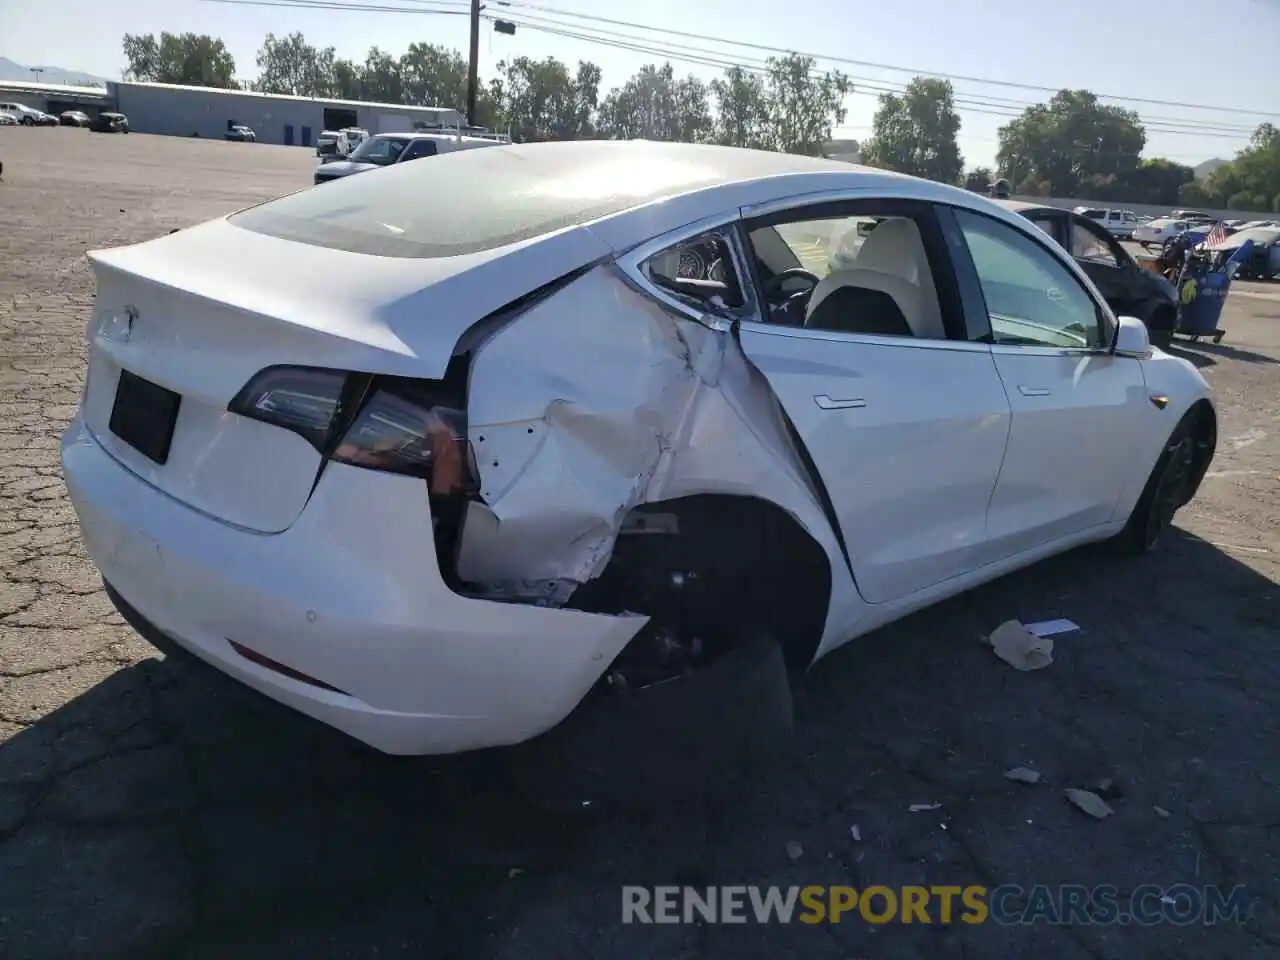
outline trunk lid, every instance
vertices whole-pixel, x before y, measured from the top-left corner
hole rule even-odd
[[[219,220],[156,240],[89,254],[98,280],[98,298],[88,332],[89,360],[83,404],[85,424],[111,456],[146,482],[202,512],[248,530],[270,534],[287,529],[304,509],[322,462],[319,454],[305,439],[285,429],[229,413],[226,405],[263,368],[278,365],[310,366],[429,379],[442,377],[457,341],[471,325],[512,300],[600,255],[600,243],[581,229],[473,256],[424,260],[365,256],[262,236]],[[149,430],[173,429],[163,463],[142,452],[126,419]],[[130,387],[112,428],[123,371]],[[135,377],[179,396],[166,396]]]

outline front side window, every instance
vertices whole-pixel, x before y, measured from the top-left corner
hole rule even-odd
[[[1096,350],[1104,345],[1102,312],[1087,290],[1055,255],[1022,232],[991,218],[965,210],[956,210],[956,216],[971,255],[985,300],[996,344]]]
[[[765,322],[842,333],[943,340],[948,338],[926,236],[933,223],[927,216],[903,213],[901,203],[869,201],[858,203],[858,215],[814,217],[812,211],[803,211],[797,219],[772,222],[750,229],[749,242],[759,278]]]

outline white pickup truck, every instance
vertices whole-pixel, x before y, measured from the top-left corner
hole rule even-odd
[[[1116,239],[1132,239],[1135,230],[1139,224],[1138,216],[1132,211],[1115,209],[1095,208],[1083,206],[1074,207],[1074,212],[1095,221],[1109,231]]]

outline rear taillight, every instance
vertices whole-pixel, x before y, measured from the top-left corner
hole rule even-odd
[[[262,371],[251,380],[228,406],[229,411],[292,431],[307,439],[326,459],[375,470],[425,478],[432,494],[446,495],[473,489],[476,473],[470,451],[463,397],[457,386],[443,382],[368,375],[320,368],[274,367]]]

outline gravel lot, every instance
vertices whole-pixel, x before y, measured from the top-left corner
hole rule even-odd
[[[1226,310],[1224,343],[1178,346],[1216,385],[1222,408],[1220,449],[1209,479],[1161,554],[1130,562],[1091,548],[1039,565],[870,636],[821,663],[798,691],[798,734],[793,756],[728,800],[647,818],[592,811],[569,817],[535,812],[507,788],[500,765],[487,757],[408,762],[373,755],[320,730],[278,722],[220,679],[161,660],[114,615],[83,552],[57,464],[58,435],[74,410],[83,371],[82,335],[94,292],[84,250],[142,240],[308,184],[314,160],[302,149],[54,129],[0,129],[0,207],[0,954],[12,957],[609,957],[1002,958],[1275,957],[1280,949],[1280,659],[1280,590],[1280,285],[1236,284]],[[1259,899],[1245,926],[871,926],[855,917],[835,926],[622,926],[621,884],[1112,884],[1117,886],[1245,883]],[[1005,619],[1073,618],[1084,629],[1059,638],[1054,665],[1033,675],[1013,672],[976,639]],[[1061,789],[1113,776],[1122,790],[1109,820],[1093,821],[1065,802]],[[1020,764],[1042,771],[1046,781],[1033,786],[1006,781],[1002,771]]]

